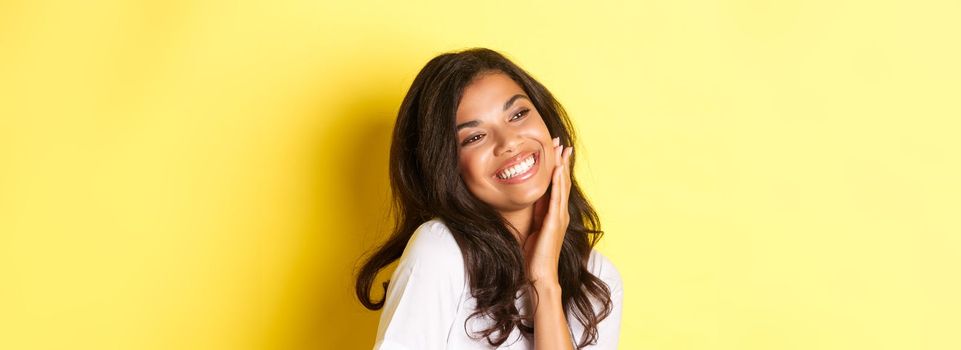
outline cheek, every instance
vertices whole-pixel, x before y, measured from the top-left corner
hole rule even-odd
[[[483,176],[484,169],[482,160],[478,157],[469,153],[461,153],[460,155],[459,162],[460,172],[463,179],[469,183],[471,182],[480,180]]]
[[[542,118],[538,114],[535,120],[531,121],[535,121],[525,126],[525,132],[532,136],[536,138],[542,143],[546,142],[546,146],[551,146],[552,138],[548,129]]]

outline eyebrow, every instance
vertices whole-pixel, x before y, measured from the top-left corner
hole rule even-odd
[[[513,103],[520,98],[528,99],[526,100],[531,101],[526,95],[522,94],[516,94],[507,100],[503,106],[503,110],[505,111],[510,108]],[[475,127],[481,123],[477,120],[472,120],[458,125],[457,124],[456,131],[458,131],[464,128],[471,127]]]

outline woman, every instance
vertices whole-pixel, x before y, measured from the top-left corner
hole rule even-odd
[[[383,308],[374,349],[574,349],[615,349],[619,335],[622,299],[621,277],[610,261],[592,248],[603,235],[598,217],[571,174],[574,133],[564,110],[545,87],[499,53],[486,49],[474,49],[436,56],[418,73],[399,110],[390,151],[390,178],[394,200],[395,229],[389,240],[370,255],[357,274],[356,293],[362,304],[372,310]],[[369,296],[377,273],[399,258],[398,266],[385,288],[385,298],[374,303]]]

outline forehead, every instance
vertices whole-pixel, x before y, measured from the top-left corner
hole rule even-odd
[[[487,115],[499,115],[503,113],[503,107],[505,102],[513,96],[517,94],[525,94],[524,90],[516,82],[506,75],[502,73],[488,73],[479,76],[469,85],[465,89],[458,107],[457,116],[457,121],[464,121],[478,118]]]

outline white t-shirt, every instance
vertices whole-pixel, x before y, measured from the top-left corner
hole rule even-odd
[[[465,329],[465,321],[476,309],[476,300],[471,295],[460,249],[446,225],[439,219],[435,218],[422,224],[414,233],[408,243],[388,286],[385,303],[381,316],[374,350],[424,350],[447,349],[461,350],[480,349],[494,349],[484,337],[471,338]],[[598,350],[616,349],[619,336],[623,295],[622,281],[618,271],[610,261],[596,250],[592,250],[588,265],[590,272],[607,283],[612,292],[613,309],[610,315],[598,324],[598,337],[596,345],[590,345],[585,349]],[[516,326],[505,342],[498,349],[533,349],[534,344],[532,336],[521,332]],[[568,309],[567,319],[575,347],[583,334],[583,327]],[[477,316],[467,323],[466,329],[475,331],[485,329],[494,322],[487,316]],[[524,315],[529,309],[529,299],[520,297],[516,304]],[[602,307],[595,301],[595,311]]]

